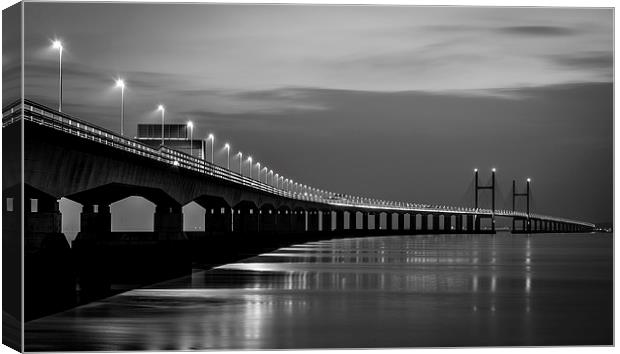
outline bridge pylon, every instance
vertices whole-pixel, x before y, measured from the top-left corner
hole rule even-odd
[[[495,177],[496,169],[492,167],[491,173],[492,171],[492,176],[491,185],[481,186],[479,182],[479,173],[478,168],[474,169],[475,177],[475,209],[479,209],[479,198],[478,194],[480,190],[491,190],[491,202],[492,208],[491,206],[492,211],[491,222],[492,232],[495,233],[495,188],[496,182],[495,184],[496,179]],[[476,214],[475,219],[476,217],[475,224],[479,226],[479,220],[480,216]]]
[[[516,210],[516,197],[526,197],[526,215],[527,213],[526,221],[526,225],[524,225],[524,228],[528,233],[531,232],[530,206],[530,187],[531,179],[527,177],[526,184],[526,193],[516,193],[516,182],[517,181],[513,180],[512,187],[512,211],[515,212]],[[512,222],[512,230],[514,231],[516,228],[516,219],[517,218],[513,217]]]

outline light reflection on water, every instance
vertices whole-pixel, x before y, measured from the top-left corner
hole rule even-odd
[[[450,235],[382,237],[323,241],[293,246],[209,271],[195,272],[190,276],[131,291],[59,314],[30,322],[26,326],[26,350],[117,350],[313,348],[518,345],[612,344],[612,240],[610,235],[545,235],[519,236],[499,235]]]

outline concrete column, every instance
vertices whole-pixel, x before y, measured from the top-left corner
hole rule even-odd
[[[296,211],[293,211],[292,220],[292,231],[297,233],[304,232],[305,232],[305,211],[298,210],[294,210]]]
[[[526,231],[529,233],[531,233],[532,229],[532,220],[529,218],[528,217],[525,221],[526,225]]]
[[[183,239],[183,216],[181,206],[157,205],[154,216],[154,231],[159,240]]]
[[[322,211],[322,231],[325,232],[331,232],[332,230],[332,224],[331,215],[331,211]]]
[[[336,231],[339,232],[344,232],[344,227],[345,215],[343,210],[340,210],[336,211]]]
[[[232,229],[232,212],[230,208],[226,206],[206,207],[205,216],[205,231],[208,233],[219,233],[230,232]]]
[[[444,231],[448,233],[452,232],[451,227],[451,219],[452,215],[444,215]]]
[[[429,214],[421,214],[421,229],[420,231],[424,233],[428,232],[428,215],[431,215]]]
[[[318,232],[319,230],[319,212],[315,210],[308,212],[308,231],[313,232]]]
[[[350,210],[352,211],[349,211],[349,230],[356,230],[357,228],[357,222],[356,213],[358,213],[354,210]]]
[[[433,214],[432,219],[432,224],[433,232],[437,232],[440,231],[439,214]]]
[[[369,231],[370,229],[370,220],[369,213],[367,212],[362,212],[362,229],[365,231]]]
[[[291,231],[292,218],[291,211],[287,210],[278,210],[277,213],[277,228],[278,232],[285,233],[287,233]]]
[[[109,234],[111,231],[111,214],[109,205],[99,204],[95,209],[95,205],[91,204],[85,204],[80,215],[80,234],[87,238],[96,236],[97,235]]]
[[[268,233],[277,231],[277,211],[274,209],[268,208],[264,208],[260,210],[260,216],[259,227],[261,232],[266,232]]]
[[[398,230],[404,232],[405,230],[405,219],[404,214],[402,214],[398,213],[397,215],[396,213],[397,220]]]

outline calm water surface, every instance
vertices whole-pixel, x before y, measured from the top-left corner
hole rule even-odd
[[[523,235],[487,235],[403,236],[332,240],[297,245],[208,271],[198,271],[190,276],[131,291],[26,324],[26,350],[152,350],[380,347],[520,345],[611,345],[613,338],[613,243],[611,234]]]

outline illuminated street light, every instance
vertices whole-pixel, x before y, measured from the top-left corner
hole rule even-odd
[[[211,140],[211,162],[213,165],[214,161],[214,135],[209,133],[208,140]]]
[[[120,87],[121,89],[121,108],[120,133],[122,137],[124,134],[124,94],[125,84],[123,80],[119,78],[119,79],[116,80],[116,88]]]
[[[162,132],[161,139],[162,137],[161,145],[164,146],[164,120],[165,110],[164,106],[160,104],[158,107],[158,111],[161,111],[162,123]]]
[[[227,169],[230,170],[230,146],[227,142],[224,147],[226,148],[227,152]]]
[[[193,156],[193,122],[189,121],[188,120],[187,126],[190,130],[190,155]]]
[[[239,174],[242,175],[242,165],[243,155],[241,151],[239,152],[238,152],[237,156],[239,156]]]
[[[248,157],[249,167],[249,177],[251,180],[252,176],[252,157],[250,156]]]
[[[59,104],[59,112],[62,112],[62,93],[63,89],[62,72],[62,54],[63,48],[62,44],[60,40],[55,40],[52,42],[52,46],[54,49],[58,49],[59,53],[59,100],[58,98]]]
[[[261,174],[260,162],[255,163],[257,164],[257,167],[258,173],[257,179],[260,183],[260,172]]]

